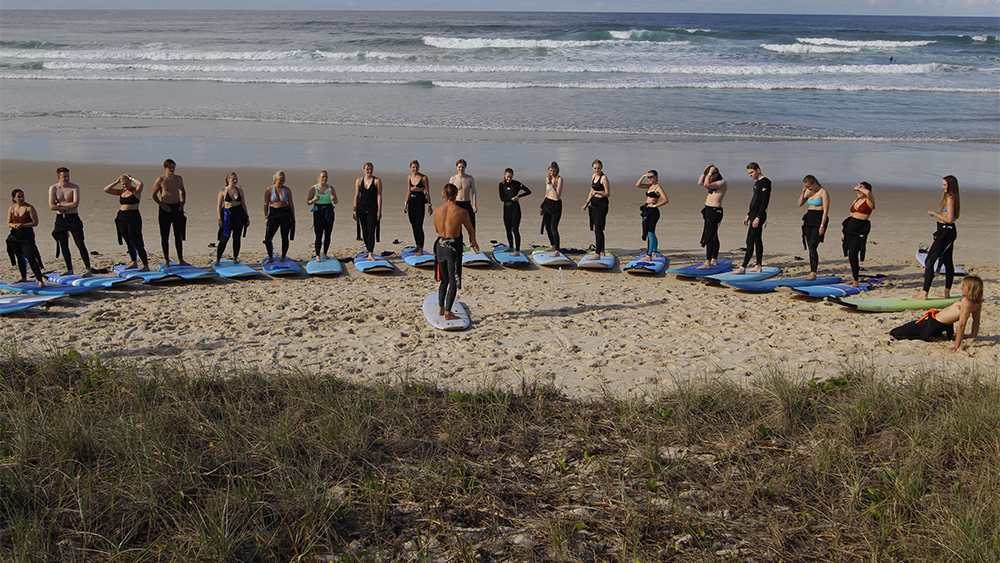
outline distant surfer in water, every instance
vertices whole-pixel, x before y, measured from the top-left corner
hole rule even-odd
[[[718,235],[719,226],[723,218],[723,212],[722,203],[728,187],[727,183],[721,175],[720,171],[714,164],[710,164],[699,177],[698,184],[708,190],[708,192],[702,212],[704,224],[700,245],[706,249],[706,260],[696,269],[708,269],[718,264],[718,255],[721,244]]]
[[[741,267],[733,271],[734,274],[745,274],[750,261],[754,253],[756,253],[756,266],[750,270],[758,273],[762,271],[762,265],[763,247],[762,234],[767,218],[766,214],[771,192],[771,181],[763,175],[757,162],[752,162],[747,165],[748,175],[754,180],[753,193],[748,212],[743,224],[748,228],[746,243],[746,253]]]
[[[463,208],[456,204],[458,189],[454,184],[449,183],[443,187],[442,196],[445,202],[433,215],[435,228],[438,237],[434,245],[434,252],[436,259],[436,277],[440,282],[438,294],[439,314],[447,320],[454,320],[459,318],[451,312],[458,290],[461,285],[461,264],[464,247],[462,232],[463,225],[469,233],[471,248],[476,252],[480,251],[469,213]]]

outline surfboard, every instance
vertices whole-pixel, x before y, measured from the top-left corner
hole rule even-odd
[[[492,262],[488,256],[483,252],[474,252],[469,245],[465,245],[462,260],[463,267],[486,268],[492,266]]]
[[[702,262],[681,268],[668,270],[667,273],[672,273],[684,277],[703,277],[727,272],[732,269],[732,262],[729,260],[718,260],[718,264],[705,269],[701,269],[697,268]]]
[[[401,251],[401,255],[403,262],[412,267],[419,267],[430,268],[434,267],[435,262],[435,258],[433,254],[424,250],[422,250],[418,253],[415,247],[404,247]]]
[[[664,255],[657,253],[655,255],[645,260],[639,260],[647,255],[641,255],[634,258],[622,269],[629,274],[646,275],[653,275],[658,274],[666,269],[667,259]]]
[[[793,278],[771,279],[766,280],[749,282],[729,281],[723,281],[722,283],[740,290],[759,293],[766,292],[774,292],[779,287],[798,287],[839,284],[843,281],[841,277],[837,276],[817,276],[816,280],[806,280],[803,278]]]
[[[283,260],[276,259],[270,262],[262,262],[261,266],[263,273],[272,276],[295,276],[301,274],[301,268],[298,263],[287,257]]]
[[[860,283],[857,288],[845,283],[846,284],[840,284],[811,286],[791,287],[790,289],[800,294],[818,298],[835,297],[843,297],[857,294],[870,289],[870,285],[866,283]]]
[[[781,272],[781,268],[771,267],[762,267],[762,272],[756,272],[748,271],[743,274],[738,274],[730,272],[705,276],[706,279],[722,282],[723,281],[736,281],[745,282],[760,281],[772,278],[776,276]]]
[[[578,263],[578,267],[583,269],[598,270],[608,270],[614,266],[616,259],[615,255],[608,251],[606,251],[602,254],[598,254],[594,253],[583,256]]]
[[[531,256],[533,261],[539,266],[554,267],[570,266],[574,264],[571,260],[562,253],[557,251],[555,252],[549,251],[544,247],[536,247],[533,251]]]
[[[123,264],[113,266],[113,273],[122,278],[131,281],[146,284],[155,284],[179,281],[181,278],[158,271],[152,270],[145,272],[140,272],[138,267],[132,268]]]
[[[471,325],[471,320],[468,312],[464,305],[456,300],[453,305],[451,311],[459,318],[454,320],[446,320],[443,316],[439,315],[438,295],[435,293],[428,296],[423,303],[422,309],[425,317],[429,324],[435,328],[442,330],[455,331],[468,329]]]
[[[926,268],[926,260],[929,252],[923,251],[925,252],[918,251],[916,254],[917,261],[921,266]],[[946,270],[939,259],[936,265],[936,274],[944,274]],[[968,273],[963,269],[955,265],[954,272],[956,276],[964,276]]]
[[[19,293],[43,296],[63,296],[76,295],[92,291],[95,288],[89,287],[82,287],[63,284],[51,283],[47,283],[42,287],[38,287],[38,282],[33,280],[25,282],[20,282],[10,279],[0,279],[0,289],[11,291]]]
[[[238,279],[258,276],[258,272],[250,266],[243,263],[235,263],[231,260],[220,260],[218,265],[215,265],[213,260],[212,270],[222,277],[230,279]]]
[[[306,270],[307,274],[317,276],[333,276],[343,274],[343,269],[339,260],[333,257],[320,260],[318,263],[314,256],[306,264]]]
[[[174,262],[168,263],[161,263],[156,267],[160,271],[167,274],[176,276],[186,281],[201,280],[217,277],[215,273],[192,265],[184,265]]]
[[[962,297],[941,298],[924,300],[905,297],[871,298],[851,298],[829,297],[828,300],[856,310],[871,312],[895,312],[907,310],[917,310],[940,309],[945,308]]]
[[[53,299],[57,299],[64,296],[58,295],[48,295],[44,296],[34,295],[14,295],[6,294],[0,296],[0,315],[4,315],[22,311],[41,304],[47,303]]]
[[[492,253],[493,259],[502,266],[513,268],[524,268],[530,265],[528,258],[520,251],[514,252],[508,245],[500,243],[494,246]]]
[[[128,280],[115,276],[106,276],[94,275],[86,278],[79,274],[65,275],[53,273],[46,274],[46,279],[56,283],[81,287],[89,287],[95,289],[105,289],[130,283]]]
[[[361,252],[352,260],[358,271],[362,273],[370,273],[370,274],[391,272],[396,269],[389,261],[382,257],[376,255],[373,260],[367,259],[367,252]]]

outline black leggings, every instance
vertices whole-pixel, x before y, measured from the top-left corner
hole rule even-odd
[[[810,272],[815,273],[818,269],[819,258],[818,251],[818,247],[825,237],[818,232],[823,225],[822,220],[822,210],[808,210],[803,217],[803,225],[802,229],[804,246],[808,249],[810,265]]]
[[[863,261],[868,234],[870,233],[870,221],[850,217],[845,220],[844,237],[844,249],[849,261],[852,272],[852,279],[858,282],[860,274],[860,262]]]
[[[514,201],[504,203],[503,214],[503,218],[509,248],[515,250],[519,250],[521,241],[521,237],[519,231],[519,227],[522,215],[519,203]]]
[[[547,231],[549,241],[551,247],[557,250],[559,249],[560,241],[558,230],[558,225],[561,218],[562,210],[562,200],[544,199],[542,205],[542,217],[541,230],[543,234]]]
[[[82,222],[77,214],[57,214],[55,218],[55,227],[52,233],[58,244],[59,249],[63,255],[67,271],[73,270],[69,246],[69,235],[72,234],[75,243],[81,255],[81,258],[88,272],[90,269],[90,264],[89,253],[84,241],[84,234]]]
[[[169,256],[169,238],[171,227],[173,227],[175,247],[178,255],[178,261],[183,260],[183,242],[186,237],[186,218],[184,212],[180,207],[180,204],[168,204],[172,210],[166,211],[161,208],[159,209],[158,218],[161,242],[161,246],[165,259]]]
[[[599,254],[603,254],[605,250],[605,232],[608,211],[609,207],[607,198],[599,198],[595,196],[591,201],[589,208],[590,228],[595,234],[595,251]]]
[[[939,259],[945,271],[945,289],[951,290],[953,283],[955,270],[953,259],[954,242],[957,238],[957,230],[954,224],[948,224],[939,222],[933,243],[926,258],[923,286],[923,292],[929,291],[935,273],[936,265]]]
[[[754,253],[756,253],[756,266],[762,265],[763,248],[762,234],[765,220],[762,217],[757,227],[753,227],[752,224],[748,227],[746,242],[746,251],[742,267],[746,268],[749,264]]]
[[[721,244],[718,235],[718,229],[723,217],[723,209],[719,207],[704,206],[702,212],[704,223],[703,232],[701,240],[701,244],[706,250],[706,256],[707,260],[717,260]]]
[[[11,256],[12,262],[16,263],[22,279],[27,279],[27,270],[29,265],[35,277],[39,282],[43,282],[41,258],[35,242],[33,228],[12,228],[7,241],[8,252]]]
[[[334,222],[334,210],[332,204],[319,204],[313,212],[313,225],[315,236],[315,242],[314,244],[316,256],[325,255],[329,250]]]
[[[438,292],[438,305],[447,311],[451,311],[461,282],[461,264],[463,244],[461,240],[438,239],[434,247],[437,266],[437,275],[440,281]]]
[[[425,214],[425,202],[417,202],[418,198],[411,197],[407,207],[407,213],[411,227],[416,247],[423,249],[425,242],[425,235],[423,225]]]
[[[143,263],[144,267],[148,267],[148,258],[144,245],[144,241],[142,233],[142,220],[139,211],[137,210],[120,210],[117,215],[115,220],[119,243],[125,242],[128,253],[133,263],[139,260]]]
[[[293,226],[294,220],[289,207],[275,208],[271,207],[269,211],[264,243],[269,258],[273,258],[274,249],[273,246],[273,238],[280,228],[281,244],[281,257],[283,258],[287,256],[289,246],[290,234]]]
[[[361,229],[365,248],[368,253],[373,253],[376,240],[376,232],[378,228],[378,218],[377,211],[373,210],[366,213],[358,212],[358,219]]]
[[[455,201],[456,205],[461,208],[466,210],[469,216],[471,224],[474,231],[476,227],[476,216],[470,201]]]

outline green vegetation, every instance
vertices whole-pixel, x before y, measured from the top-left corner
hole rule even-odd
[[[813,382],[773,369],[762,370],[751,389],[720,379],[680,382],[656,397],[570,400],[552,388],[524,383],[520,389],[444,390],[429,382],[403,380],[375,387],[350,384],[332,374],[262,373],[248,368],[198,373],[164,368],[147,372],[70,353],[37,360],[8,352],[0,361],[0,561],[803,561],[1000,561],[1000,388],[996,371],[945,376],[929,372],[895,384],[868,368],[846,366],[840,378]]]

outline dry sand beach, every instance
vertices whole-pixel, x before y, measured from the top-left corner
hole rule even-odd
[[[405,170],[376,169],[386,188],[379,252],[388,251],[399,272],[384,276],[363,275],[346,263],[344,276],[330,278],[259,279],[128,287],[57,300],[50,306],[0,318],[2,338],[23,353],[73,349],[105,358],[125,356],[139,363],[179,368],[239,364],[315,372],[366,381],[406,378],[434,380],[450,387],[517,384],[522,380],[552,383],[572,395],[644,393],[681,378],[724,377],[751,383],[770,366],[780,366],[807,377],[835,376],[846,365],[869,365],[901,377],[928,366],[954,371],[998,363],[997,281],[1000,276],[1000,231],[996,188],[963,190],[955,263],[984,278],[986,297],[979,338],[952,354],[944,343],[892,342],[887,330],[916,317],[916,313],[857,313],[828,302],[798,298],[784,292],[753,295],[672,276],[649,278],[622,274],[621,265],[642,250],[637,209],[644,199],[634,183],[645,169],[623,170],[604,162],[613,186],[607,245],[621,262],[610,272],[538,269],[465,269],[460,299],[470,310],[474,324],[469,331],[448,334],[429,327],[419,305],[437,286],[430,271],[406,267],[398,251],[413,240],[403,207]],[[69,166],[73,181],[83,187],[81,212],[95,269],[128,261],[113,232],[116,200],[100,190],[123,172],[143,180],[148,188],[141,208],[151,264],[161,259],[154,203],[147,196],[161,167],[3,159],[0,163],[3,194],[22,187],[41,215],[36,235],[45,265],[53,272],[63,267],[50,236],[53,218],[43,202],[58,165]],[[913,258],[918,245],[929,245],[935,222],[925,214],[938,202],[939,171],[920,189],[884,186],[872,177],[878,202],[863,275],[883,274],[888,285],[869,296],[909,296],[918,291],[923,272]],[[700,167],[694,164],[690,182],[663,181],[670,201],[658,226],[660,246],[674,268],[703,259],[699,241],[704,190],[694,185]],[[214,257],[216,235],[215,198],[229,169],[188,167],[178,163],[189,192],[186,260],[205,268]],[[802,209],[794,204],[800,188],[796,182],[776,182],[765,235],[765,264],[784,268],[783,276],[801,276],[809,269],[800,235]],[[562,163],[567,183],[561,232],[564,248],[585,248],[594,242],[582,206],[588,182],[586,163]],[[722,257],[740,261],[746,232],[742,225],[752,186],[743,169],[722,169],[730,184],[721,231]],[[820,177],[832,196],[831,230],[820,250],[820,274],[850,275],[839,244],[839,226],[853,199],[851,184]],[[240,259],[253,265],[263,258],[262,194],[274,169],[236,169],[249,199],[252,223]],[[480,242],[488,250],[490,240],[505,242],[496,186],[503,171],[476,169],[474,161],[469,171],[478,178]],[[340,199],[331,254],[344,259],[361,250],[348,210],[358,170],[329,170]],[[297,203],[298,229],[289,254],[302,263],[311,256],[313,235],[304,193],[315,181],[315,170],[285,170]],[[545,169],[518,169],[516,177],[534,191],[523,200],[522,247],[544,243],[537,214]],[[447,175],[428,170],[436,206]],[[432,241],[433,223],[428,216],[424,228]],[[932,292],[941,288],[944,280],[936,277]],[[8,262],[3,277],[16,275]]]

